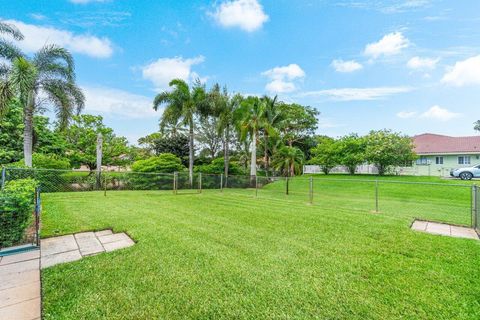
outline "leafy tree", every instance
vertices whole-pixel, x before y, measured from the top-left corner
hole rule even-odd
[[[256,167],[257,140],[259,131],[262,129],[264,124],[262,115],[264,111],[265,106],[264,102],[257,97],[249,97],[243,101],[240,107],[237,111],[237,116],[241,140],[245,141],[249,138],[251,145],[250,177],[256,176],[257,172]]]
[[[299,149],[295,147],[283,146],[275,154],[273,159],[273,163],[272,163],[276,170],[279,170],[283,175],[288,176],[293,176],[297,173],[300,173],[304,160],[304,156],[303,152]]]
[[[107,127],[103,124],[103,120],[102,116],[84,115],[74,116],[72,125],[65,132],[65,137],[68,144],[68,149],[67,153],[73,166],[78,167],[83,164],[88,166],[90,170],[96,169],[96,146],[98,133],[103,136],[103,155],[102,162],[106,165],[124,165],[130,160],[125,158],[129,151],[126,138],[116,136],[111,128]]]
[[[144,149],[146,154],[150,156],[154,155],[155,153],[155,145],[157,140],[163,137],[163,134],[159,132],[156,132],[151,134],[144,137],[139,138],[138,140],[138,144]]]
[[[297,104],[290,104],[280,103],[279,108],[284,116],[284,120],[280,129],[283,135],[283,137],[289,146],[293,146],[295,142],[299,141],[303,136],[313,135],[317,127],[318,122],[317,118],[319,114],[317,110],[308,106],[304,106]]]
[[[308,163],[321,166],[322,170],[325,174],[329,174],[332,168],[333,168],[339,164],[339,145],[335,139],[328,137],[324,136],[318,138],[318,145],[311,150],[313,157]]]
[[[168,125],[180,123],[189,128],[189,180],[191,187],[193,184],[193,172],[194,150],[194,126],[195,116],[200,113],[203,104],[205,104],[206,98],[205,88],[198,80],[191,89],[185,81],[180,79],[174,79],[168,85],[173,89],[170,91],[164,91],[156,96],[153,103],[153,109],[158,110],[161,105],[166,105],[162,116],[160,125],[162,130]]]
[[[384,129],[385,130],[371,131],[365,138],[366,147],[365,150],[365,158],[369,163],[373,164],[377,167],[379,175],[384,175],[391,166],[402,166],[410,163],[414,160],[416,156],[413,150],[414,148],[413,143],[410,137]]]
[[[196,139],[201,145],[205,146],[205,149],[208,153],[210,159],[214,159],[218,152],[220,151],[222,142],[222,137],[218,131],[219,122],[218,118],[211,116],[205,116],[201,117],[197,126],[198,130],[196,137]]]
[[[351,134],[341,138],[338,142],[339,146],[339,164],[343,165],[347,167],[350,174],[355,174],[357,166],[365,162],[365,139],[361,138],[356,134]]]
[[[474,130],[480,132],[480,120],[478,120],[474,122]]]
[[[32,167],[34,168],[51,169],[69,170],[71,167],[69,160],[60,156],[55,154],[51,154],[33,153],[32,156]],[[25,167],[23,158],[22,160],[9,164],[10,167]]]
[[[185,168],[182,164],[181,160],[173,154],[168,153],[164,153],[144,160],[135,161],[132,165],[132,170],[135,172],[146,172],[167,173],[171,173],[181,171]]]
[[[2,64],[0,71],[0,114],[4,114],[11,100],[16,96],[19,100],[23,110],[24,129],[23,146],[25,163],[28,167],[32,166],[34,114],[42,109],[42,103],[47,102],[54,108],[59,121],[60,128],[65,128],[73,115],[80,112],[84,105],[84,95],[75,82],[74,62],[72,56],[66,49],[53,45],[47,45],[42,48],[32,57],[28,57],[8,41],[0,41],[0,56],[8,60],[10,64]],[[18,39],[22,38],[14,27],[2,23],[0,31],[12,35]]]
[[[22,158],[22,145],[23,147],[22,138],[23,131],[22,110],[18,102],[14,100],[11,102],[0,123],[0,164],[5,164],[18,161]]]

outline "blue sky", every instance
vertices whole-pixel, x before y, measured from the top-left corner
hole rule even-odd
[[[140,137],[157,130],[161,112],[151,111],[151,102],[156,93],[165,89],[170,78],[179,77],[189,81],[198,77],[210,85],[216,82],[227,85],[230,91],[248,94],[278,94],[283,101],[293,101],[317,108],[321,112],[318,133],[337,136],[353,132],[363,134],[372,129],[390,128],[411,135],[426,132],[455,135],[473,135],[472,123],[480,117],[480,1],[414,0],[367,1],[359,0],[295,0],[230,0],[226,1],[204,0],[193,1],[171,0],[160,1],[106,0],[1,0],[0,18],[17,24],[27,38],[19,44],[26,52],[33,52],[46,43],[56,43],[69,49],[75,55],[78,82],[84,89],[87,97],[86,112],[104,116],[106,123],[133,142]]]

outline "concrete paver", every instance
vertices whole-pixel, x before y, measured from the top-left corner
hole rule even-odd
[[[437,235],[441,235],[453,237],[465,238],[479,240],[479,236],[473,228],[464,227],[451,225],[442,223],[422,221],[420,220],[415,220],[411,227],[412,230],[424,232],[433,234]]]
[[[85,232],[76,234],[45,239],[41,240],[41,250],[30,251],[0,258],[0,320],[30,320],[41,319],[41,297],[40,268],[46,268],[58,264],[78,260],[86,256],[128,247],[134,245],[134,241],[124,233],[113,234],[111,229],[97,232]]]

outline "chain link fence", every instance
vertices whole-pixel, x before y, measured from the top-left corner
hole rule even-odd
[[[102,191],[106,194],[113,190],[152,190],[169,191],[175,194],[197,194],[205,190],[221,192],[227,189],[229,193],[243,196],[273,199],[279,201],[294,201],[324,208],[375,213],[383,213],[396,217],[406,216],[424,220],[443,222],[474,227],[478,233],[480,221],[479,190],[475,185],[447,181],[435,183],[388,178],[365,177],[337,178],[322,176],[302,176],[293,178],[281,177],[270,177],[230,176],[196,173],[191,178],[188,172],[164,173],[114,172],[103,172],[99,174],[94,171],[55,170],[37,169],[4,168],[2,172],[2,184],[15,179],[33,178],[38,182],[42,193],[59,192]]]

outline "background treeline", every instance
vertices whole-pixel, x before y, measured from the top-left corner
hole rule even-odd
[[[128,168],[142,172],[162,172],[187,171],[191,185],[195,172],[230,175],[279,175],[292,176],[300,173],[303,164],[319,164],[326,174],[336,165],[346,165],[353,174],[356,166],[366,162],[377,165],[380,174],[386,173],[389,167],[408,164],[413,160],[412,143],[408,137],[387,130],[373,131],[363,138],[353,134],[337,139],[316,135],[319,112],[312,107],[280,101],[275,97],[246,96],[228,92],[227,88],[216,84],[208,88],[198,80],[191,84],[179,79],[173,79],[169,85],[169,89],[156,95],[152,101],[152,108],[164,111],[160,117],[159,131],[138,140],[138,145],[129,145],[125,137],[117,136],[112,128],[106,127],[101,116],[81,114],[85,103],[83,92],[76,84],[74,59],[66,49],[55,45],[46,45],[33,55],[28,55],[20,50],[16,43],[23,40],[23,36],[15,26],[0,21],[0,165],[63,169],[77,168],[84,166],[91,170],[96,170],[96,141],[99,134],[103,136],[103,158],[102,165]],[[55,116],[53,120],[43,116],[47,110]]]

